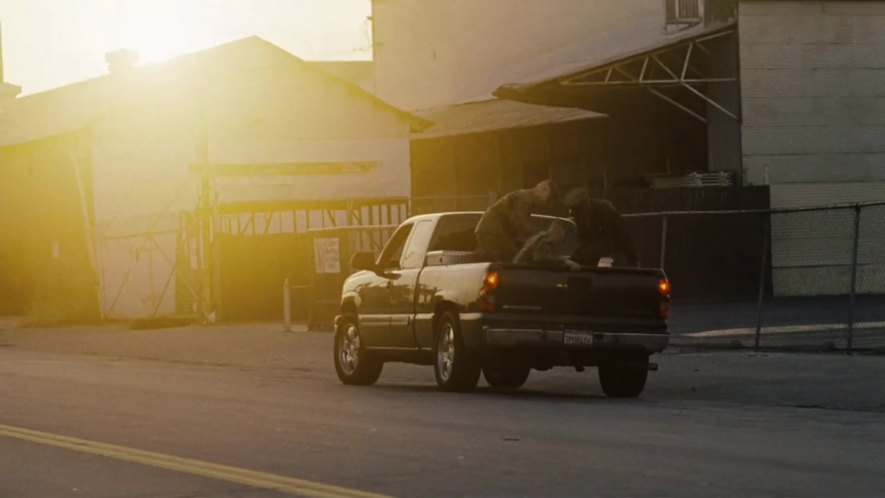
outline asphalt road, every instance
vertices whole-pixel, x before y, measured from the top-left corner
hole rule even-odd
[[[524,390],[503,394],[484,387],[472,394],[447,394],[436,391],[429,368],[390,364],[376,387],[362,388],[339,385],[329,362],[330,335],[230,329],[192,336],[193,361],[187,361],[183,343],[166,352],[162,334],[133,333],[108,339],[86,334],[82,347],[48,351],[16,336],[0,337],[0,422],[0,497],[99,496],[103,497],[288,496],[360,496],[361,491],[396,496],[772,496],[868,496],[885,494],[885,398],[879,386],[885,374],[882,358],[823,355],[751,355],[744,353],[663,354],[642,399],[626,401],[604,399],[592,369],[582,374],[562,369],[534,374]],[[249,344],[276,352],[255,356]]]

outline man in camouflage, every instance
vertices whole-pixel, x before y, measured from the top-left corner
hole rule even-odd
[[[596,199],[591,197],[588,189],[580,187],[571,191],[564,196],[563,202],[568,208],[577,225],[578,235],[578,246],[571,259],[582,265],[591,266],[597,266],[600,258],[605,257],[610,257],[616,260],[623,258],[629,266],[639,266],[639,259],[631,239],[624,229],[622,217],[611,202],[603,199]]]
[[[573,261],[561,257],[558,250],[559,247],[565,239],[566,235],[566,230],[561,221],[554,221],[546,231],[536,234],[529,238],[514,259],[514,263],[529,264],[563,264],[573,270],[579,269],[580,265]]]
[[[530,215],[548,208],[558,193],[555,183],[551,180],[544,180],[531,189],[523,189],[511,192],[499,199],[484,213],[475,230],[477,242],[477,250],[496,261],[505,262],[512,262],[523,242],[536,232]]]

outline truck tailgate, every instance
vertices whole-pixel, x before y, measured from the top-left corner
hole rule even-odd
[[[577,271],[555,268],[523,267],[513,265],[498,268],[500,283],[497,294],[496,305],[498,313],[535,314],[549,316],[587,316],[595,319],[628,318],[662,319],[662,302],[667,301],[657,287],[665,275],[658,270],[615,268],[597,268]]]

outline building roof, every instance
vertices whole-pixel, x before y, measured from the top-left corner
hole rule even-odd
[[[371,82],[373,74],[373,62],[360,60],[356,61],[308,61],[308,63],[321,70],[327,73],[360,86],[366,90]]]
[[[393,112],[412,123],[413,129],[420,129],[430,125],[425,120],[391,105],[352,82],[320,69],[275,45],[256,36],[252,36],[175,58],[165,62],[134,67],[122,74],[112,73],[19,98],[0,107],[0,147],[24,143],[71,132],[84,128],[94,119],[114,109],[124,101],[131,101],[134,95],[147,95],[161,88],[186,84],[204,77],[209,69],[222,68],[247,71],[279,65],[280,55],[284,55],[291,64],[303,67],[348,86],[355,92],[375,102],[388,111]]]
[[[417,115],[435,124],[424,130],[412,134],[412,139],[425,139],[485,132],[489,131],[531,127],[559,123],[606,118],[606,115],[582,109],[537,105],[498,99],[487,100],[418,111],[414,111]]]
[[[507,83],[527,84],[606,60],[614,59],[652,47],[680,41],[720,27],[724,24],[718,22],[706,26],[702,24],[676,33],[667,33],[663,29],[635,31],[613,26],[609,29],[590,32],[568,44],[536,54],[527,54],[511,64],[487,68],[476,72],[462,90],[457,98],[457,103],[487,100],[496,95],[496,89]]]
[[[737,64],[723,60],[736,42],[736,29],[733,22],[713,28],[696,31],[636,50],[597,60],[589,59],[580,63],[537,74],[521,81],[502,85],[493,93],[499,98],[544,105],[590,108],[609,113],[622,111],[626,102],[636,102],[644,98],[660,98],[698,120],[707,124],[706,108],[710,105],[735,120],[740,120],[740,108],[709,91],[712,84],[738,85]]]
[[[571,62],[556,64],[529,74],[517,80],[502,85],[494,92],[497,96],[502,88],[515,90],[545,83],[554,80],[598,69],[616,62],[680,46],[689,41],[711,36],[734,28],[735,22],[691,30],[675,35],[659,39],[652,43],[640,46],[620,50],[613,54],[608,54],[588,52],[584,57],[576,59],[572,58]]]

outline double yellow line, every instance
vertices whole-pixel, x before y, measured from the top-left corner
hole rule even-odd
[[[27,429],[0,424],[0,437],[6,437],[121,460],[258,488],[267,489],[312,498],[387,498],[382,495],[300,479],[283,476],[153,452]]]

